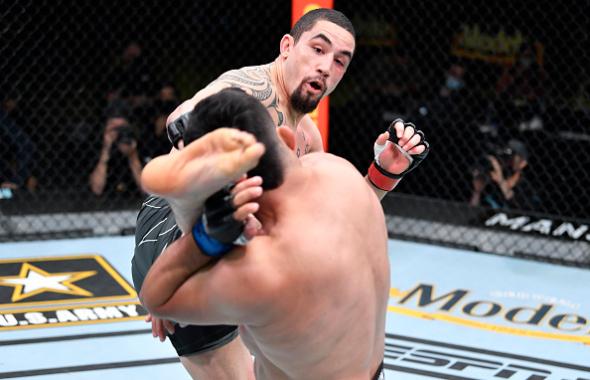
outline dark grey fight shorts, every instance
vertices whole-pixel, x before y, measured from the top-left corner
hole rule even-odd
[[[143,203],[138,216],[135,237],[135,248],[132,263],[132,276],[135,289],[139,293],[145,277],[151,266],[168,245],[180,237],[182,233],[176,224],[171,210],[167,202],[161,198],[151,196]],[[222,346],[230,342],[238,336],[238,326],[220,325],[209,325],[205,326],[189,325],[182,327],[177,324],[175,328],[175,333],[168,336],[179,356],[186,356],[211,350]]]

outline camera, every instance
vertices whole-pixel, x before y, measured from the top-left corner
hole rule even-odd
[[[476,162],[471,168],[471,172],[474,179],[479,179],[483,180],[487,178],[489,173],[494,169],[487,155],[481,155]]]
[[[493,166],[490,160],[489,156],[495,157],[503,173],[512,173],[514,170],[513,166],[515,158],[519,155],[522,160],[528,160],[528,151],[524,143],[515,139],[510,139],[507,144],[502,145],[491,143],[485,143],[485,150],[486,153],[480,156],[471,168],[471,171],[474,178],[481,178],[485,177],[493,170]]]
[[[118,135],[116,140],[116,144],[125,144],[129,145],[133,143],[134,140],[136,140],[134,129],[129,125],[123,125],[119,127],[118,126],[117,131]]]
[[[504,170],[513,154],[511,150],[507,147],[489,142],[484,145],[484,153],[479,156],[474,164],[471,168],[471,172],[474,178],[481,179],[486,179],[493,170],[493,166],[489,156],[495,157],[503,170]]]

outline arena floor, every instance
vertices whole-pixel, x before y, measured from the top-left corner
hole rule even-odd
[[[590,271],[429,245],[390,240],[392,288],[387,324],[386,355],[386,379],[433,379],[590,380]],[[130,236],[0,244],[0,378],[69,379],[188,379],[171,346],[152,339],[130,284],[130,261],[134,242]]]

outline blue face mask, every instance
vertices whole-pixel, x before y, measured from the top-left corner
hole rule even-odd
[[[457,90],[461,89],[464,85],[463,81],[453,76],[448,75],[446,81],[446,87],[450,90]]]

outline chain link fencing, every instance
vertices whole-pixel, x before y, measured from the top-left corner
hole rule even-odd
[[[335,6],[351,19],[357,31],[357,48],[351,66],[330,100],[330,151],[346,158],[364,173],[372,158],[374,138],[398,117],[411,121],[425,132],[432,149],[429,157],[384,201],[392,236],[433,243],[458,245],[477,250],[586,266],[590,264],[590,194],[590,94],[587,54],[590,6],[587,2],[546,3],[540,2],[459,2],[374,1],[365,3],[335,0]],[[136,213],[144,196],[137,186],[133,174],[152,157],[170,149],[163,130],[166,116],[181,102],[228,69],[271,62],[277,56],[279,39],[290,29],[291,3],[266,0],[244,4],[231,1],[123,1],[111,3],[24,0],[0,3],[0,93],[3,102],[0,117],[0,240],[12,240],[133,233]],[[110,149],[104,130],[117,127],[121,130]],[[107,162],[106,176],[100,172]]]

